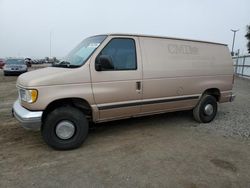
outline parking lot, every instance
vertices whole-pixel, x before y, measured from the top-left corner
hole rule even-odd
[[[204,187],[250,187],[250,80],[236,78],[234,90],[237,95],[236,99],[233,103],[221,104],[215,120],[208,124],[198,124],[193,120],[191,111],[164,114],[99,124],[93,126],[85,143],[79,149],[68,151],[56,151],[48,147],[42,140],[39,132],[25,131],[11,115],[11,107],[17,96],[15,85],[17,76],[4,77],[0,69],[0,187],[102,187],[183,187],[187,188]]]

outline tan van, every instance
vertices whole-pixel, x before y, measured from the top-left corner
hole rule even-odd
[[[72,149],[80,146],[87,136],[90,121],[97,123],[102,122],[140,116],[184,110],[193,110],[194,119],[200,122],[207,123],[213,120],[216,115],[218,103],[233,101],[235,97],[232,93],[233,79],[233,63],[227,45],[209,42],[166,37],[124,34],[109,34],[90,37],[84,40],[61,61],[54,66],[29,72],[18,77],[17,84],[19,99],[14,103],[13,112],[24,128],[41,130],[42,136],[46,143],[56,149]]]

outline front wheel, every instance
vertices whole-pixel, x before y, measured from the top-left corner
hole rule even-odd
[[[212,121],[215,117],[217,113],[217,103],[216,98],[210,95],[203,95],[201,99],[197,105],[193,110],[193,115],[195,120],[201,123],[208,123]]]
[[[50,146],[55,149],[62,150],[66,150],[73,149],[78,147],[83,143],[87,136],[89,127],[88,121],[83,113],[79,109],[69,106],[64,106],[66,107],[61,107],[57,108],[51,112],[50,112],[46,118],[41,130],[42,136],[45,142]]]

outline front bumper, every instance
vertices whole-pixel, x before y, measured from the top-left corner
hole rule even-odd
[[[12,112],[16,119],[20,122],[22,127],[26,129],[33,130],[40,130],[41,126],[41,120],[43,111],[30,111],[20,105],[20,103],[17,99],[14,104],[13,107]]]
[[[28,71],[26,70],[4,70],[4,73],[10,75],[19,75],[24,73]]]

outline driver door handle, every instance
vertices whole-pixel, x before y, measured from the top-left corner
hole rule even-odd
[[[137,81],[136,84],[136,89],[137,91],[141,91],[141,81]]]

